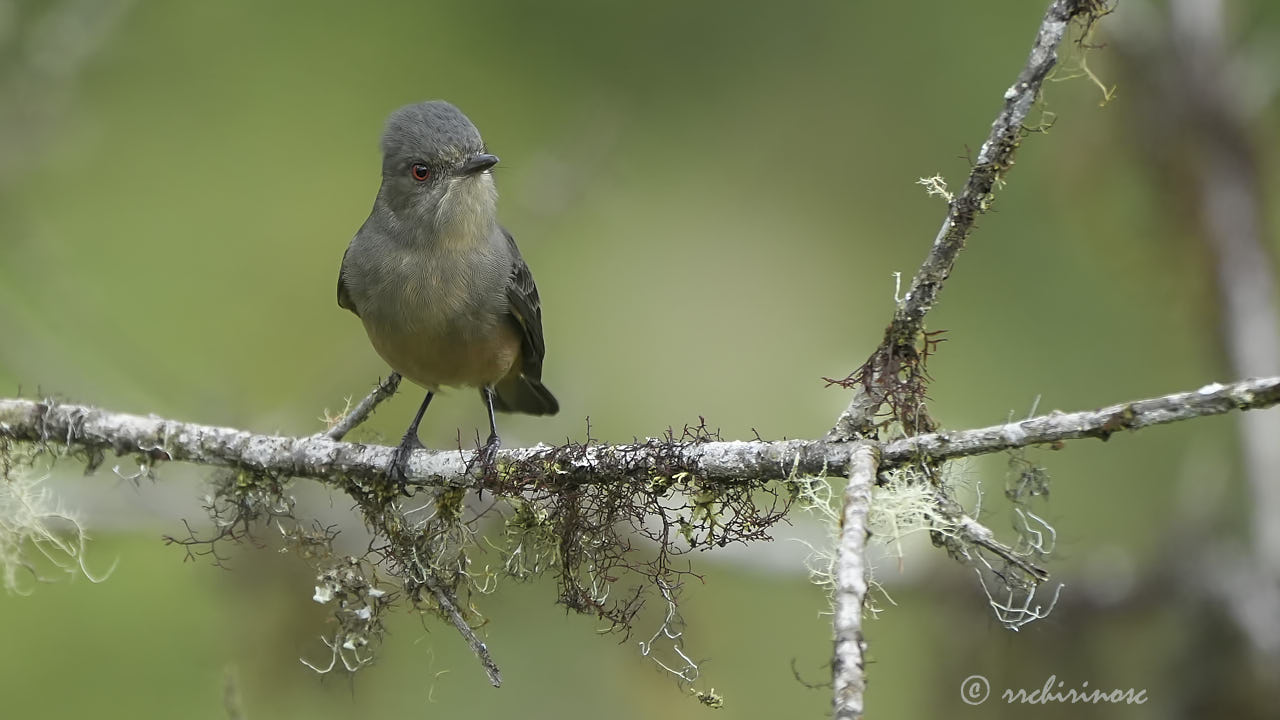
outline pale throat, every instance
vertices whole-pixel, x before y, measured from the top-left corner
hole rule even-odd
[[[497,225],[496,207],[497,191],[491,176],[487,172],[476,176],[453,178],[441,199],[435,219],[435,243],[445,246],[468,246],[487,241]]]

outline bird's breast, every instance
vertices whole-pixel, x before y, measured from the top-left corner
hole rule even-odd
[[[405,252],[387,258],[367,308],[361,307],[361,318],[375,350],[394,369],[415,382],[429,388],[454,385],[491,385],[506,375],[519,355],[519,338],[507,316],[506,284],[511,270],[503,268],[503,259],[474,247],[459,253],[446,246],[430,253]]]

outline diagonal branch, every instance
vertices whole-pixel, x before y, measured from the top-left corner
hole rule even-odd
[[[332,440],[339,441],[369,417],[378,404],[394,395],[398,388],[402,378],[399,373],[393,372],[385,379],[380,381],[371,392],[346,415],[337,421],[325,435]]]
[[[462,636],[483,667],[490,682],[493,687],[500,687],[502,683],[501,672],[491,655],[486,644],[480,640],[459,609],[456,595],[437,578],[428,575],[425,583],[443,612],[448,615],[450,621]]]
[[[502,687],[502,671],[498,670],[498,665],[489,654],[489,648],[481,639],[476,637],[476,633],[467,622],[458,608],[457,598],[451,592],[433,579],[428,585],[440,608],[449,615],[449,620],[462,636],[471,650],[484,668],[485,674],[489,676],[489,684],[496,688]]]
[[[841,383],[859,386],[857,392],[829,435],[830,439],[845,440],[871,433],[876,415],[886,400],[885,383],[892,383],[900,373],[924,362],[917,349],[927,312],[932,308],[979,216],[990,207],[995,186],[1014,163],[1013,157],[1024,135],[1024,123],[1041,90],[1042,84],[1057,62],[1057,51],[1073,19],[1095,17],[1107,11],[1100,0],[1054,0],[1047,10],[1026,63],[1014,83],[1004,92],[1004,102],[961,191],[949,200],[948,211],[925,260],[918,269],[905,296],[900,301],[880,346],[862,367]],[[916,408],[925,431],[932,425],[920,408]]]
[[[956,502],[942,493],[937,493],[934,497],[935,509],[951,526],[959,539],[965,543],[974,545],[984,549],[998,557],[1009,565],[1016,568],[1037,582],[1047,581],[1050,576],[1047,570],[1034,564],[1022,553],[998,540],[992,530],[964,512],[963,508]]]

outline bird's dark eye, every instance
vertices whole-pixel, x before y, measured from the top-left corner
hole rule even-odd
[[[411,174],[414,179],[420,182],[426,181],[431,177],[431,173],[430,169],[427,165],[419,163],[411,166]]]

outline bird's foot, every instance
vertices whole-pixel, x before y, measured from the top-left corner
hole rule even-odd
[[[501,443],[500,438],[495,434],[491,434],[484,445],[478,449],[468,470],[478,466],[482,479],[487,480],[496,476],[496,465],[497,453]]]
[[[409,475],[409,469],[408,462],[413,452],[425,448],[415,433],[411,432],[405,435],[400,444],[393,453],[391,461],[388,466],[386,472],[387,480],[395,486],[400,493],[408,495],[406,488]]]

